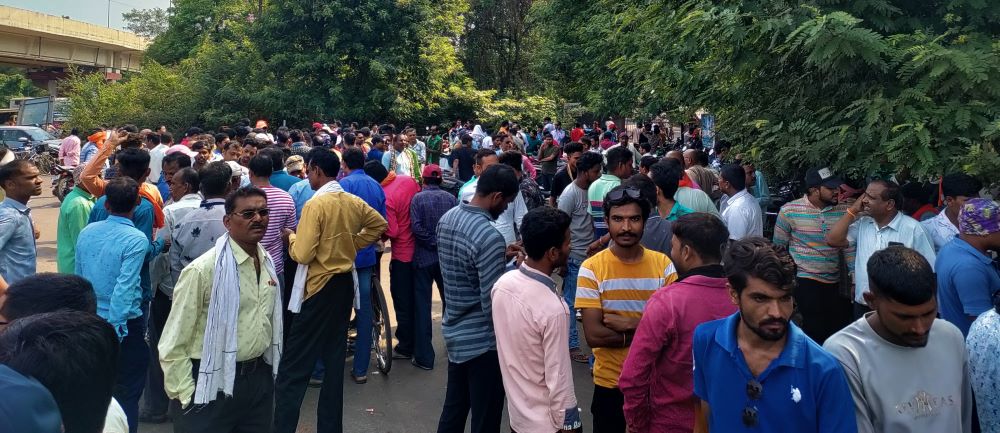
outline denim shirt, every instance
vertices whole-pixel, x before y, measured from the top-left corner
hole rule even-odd
[[[0,274],[9,285],[36,272],[36,247],[30,212],[26,205],[7,197],[0,204]]]

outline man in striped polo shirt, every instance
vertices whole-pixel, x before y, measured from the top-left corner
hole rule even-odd
[[[647,301],[656,290],[677,280],[677,273],[671,260],[663,253],[643,248],[641,241],[651,205],[636,188],[623,185],[609,191],[603,199],[603,210],[612,242],[609,247],[584,261],[579,270],[575,307],[582,310],[584,333],[588,344],[593,350],[595,360],[593,374],[595,386],[591,409],[594,421],[594,432],[625,432],[626,426],[623,410],[624,398],[618,387],[618,380],[633,336],[637,328]]]
[[[470,408],[472,413],[471,433],[499,433],[504,402],[504,391],[492,320],[491,293],[494,284],[504,272],[505,262],[519,250],[515,245],[508,246],[499,231],[490,223],[500,215],[519,193],[519,184],[513,169],[505,165],[493,165],[485,170],[478,179],[475,194],[469,203],[463,203],[444,214],[437,225],[439,261],[444,284],[445,312],[442,323],[442,332],[448,352],[448,377],[446,397],[437,433],[460,433],[464,431]]]
[[[805,178],[806,194],[801,198],[787,203],[780,209],[774,230],[773,244],[786,247],[797,266],[797,287],[793,294],[802,317],[802,330],[820,345],[829,337],[853,321],[851,293],[844,295],[840,293],[842,259],[838,248],[830,247],[824,239],[830,229],[846,213],[847,205],[838,205],[838,195],[842,180],[826,168],[813,168],[807,171]],[[854,257],[854,247],[844,248],[844,261],[853,267]]]

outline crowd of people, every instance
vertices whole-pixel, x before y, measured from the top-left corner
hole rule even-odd
[[[37,273],[39,228],[31,213],[31,199],[41,194],[43,178],[32,162],[0,156],[0,344],[0,387],[9,398],[0,403],[0,432],[136,433],[141,422],[172,422],[175,432],[295,432],[307,387],[318,385],[317,432],[343,432],[344,381],[366,384],[372,349],[372,279],[389,253],[388,277],[396,324],[393,357],[430,371],[446,359],[447,384],[437,432],[499,432],[505,416],[513,432],[911,432],[1000,432],[1000,295],[1000,204],[983,196],[983,183],[964,173],[948,173],[931,186],[876,177],[857,189],[825,166],[806,170],[801,197],[779,206],[772,224],[767,216],[774,204],[764,175],[723,143],[708,152],[693,138],[654,123],[625,131],[611,122],[566,130],[548,118],[535,130],[504,121],[492,135],[472,121],[428,129],[422,138],[412,126],[315,123],[302,131],[245,120],[211,133],[191,127],[177,143],[166,128],[140,130],[132,125],[69,134],[59,156],[73,170],[75,187],[62,201],[56,230],[58,273]],[[594,385],[590,403],[578,400],[573,363],[590,368]],[[435,287],[445,312],[438,331],[430,315]],[[433,333],[442,334],[447,353],[435,353]],[[592,425],[583,426],[583,404],[588,404]]]

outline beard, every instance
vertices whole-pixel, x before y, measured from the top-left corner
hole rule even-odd
[[[788,328],[788,320],[784,319],[769,319],[762,321],[755,325],[749,322],[741,312],[741,318],[748,328],[765,341],[777,341],[782,339],[787,334]],[[781,325],[779,329],[768,329],[768,326]]]

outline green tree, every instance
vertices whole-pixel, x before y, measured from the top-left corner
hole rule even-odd
[[[164,65],[175,64],[193,55],[195,50],[209,37],[229,32],[232,27],[239,27],[243,24],[256,19],[257,3],[244,0],[173,0],[173,6],[168,10],[167,28],[157,36],[147,49],[145,56]]]
[[[161,34],[167,29],[168,19],[168,11],[161,8],[152,8],[150,9],[133,9],[122,14],[122,17],[125,22],[125,29],[140,36],[151,39]]]
[[[19,97],[27,97],[42,96],[46,94],[46,91],[36,86],[28,79],[23,71],[12,67],[0,67],[0,103],[5,105],[10,98]]]
[[[528,13],[532,3],[531,0],[472,0],[463,34],[459,43],[462,62],[469,74],[480,88],[497,90],[501,94],[518,93],[532,88],[531,72],[528,60],[532,49],[530,29],[527,22]]]

